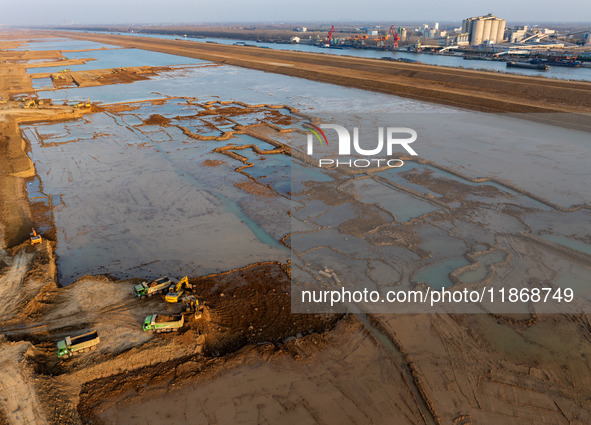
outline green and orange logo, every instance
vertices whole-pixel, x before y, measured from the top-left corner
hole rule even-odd
[[[302,123],[302,127],[312,133],[320,141],[320,145],[324,145],[328,146],[328,142],[327,138],[325,134],[321,128],[309,122]],[[313,142],[312,135],[308,133],[308,151],[311,152],[311,146]]]

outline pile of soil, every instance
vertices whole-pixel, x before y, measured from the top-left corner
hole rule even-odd
[[[257,264],[223,274],[200,278],[191,281],[196,295],[205,302],[208,312],[209,324],[205,339],[204,352],[205,356],[218,356],[234,352],[246,345],[267,342],[281,344],[290,337],[323,332],[332,328],[341,315],[297,315],[291,313],[291,301],[290,278],[285,269],[285,264],[271,263]]]

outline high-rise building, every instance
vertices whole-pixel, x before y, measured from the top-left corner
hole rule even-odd
[[[475,17],[464,19],[462,26],[462,33],[468,33],[469,35],[470,45],[475,46],[483,44],[490,44],[499,43],[504,40],[504,36],[506,21],[496,17],[491,14],[484,16]]]

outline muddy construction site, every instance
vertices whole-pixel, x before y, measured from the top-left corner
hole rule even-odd
[[[315,65],[311,56],[272,52],[262,54],[206,45],[184,50],[180,42],[80,34],[17,31],[0,33],[0,387],[0,424],[346,424],[591,424],[591,290],[587,287],[591,261],[591,190],[588,184],[588,84],[556,81],[545,91],[524,77],[498,77],[520,89],[534,88],[524,101],[505,96],[493,76],[469,75],[487,80],[489,91],[476,101],[475,82],[450,72],[444,85],[432,80],[445,77],[420,66],[414,68],[342,58]],[[337,145],[306,130],[329,121],[352,125],[370,121],[372,130],[394,124],[417,129],[416,156],[402,150],[393,153],[404,166],[365,165],[341,166],[330,149]],[[504,288],[530,294],[548,288],[549,302],[492,300],[439,306],[354,302],[305,304],[301,293],[312,289],[333,290],[336,284],[352,291],[364,288],[383,294],[393,290],[425,294],[439,290],[501,293]],[[347,61],[377,78],[359,84],[347,75],[328,85],[329,75],[340,74]],[[396,98],[393,83],[383,82],[398,74],[407,91]],[[152,315],[160,315],[159,326],[170,326],[160,333],[146,328]],[[493,114],[475,111],[537,112],[528,116]],[[567,85],[570,102],[556,95]],[[361,128],[361,138],[376,137]]]

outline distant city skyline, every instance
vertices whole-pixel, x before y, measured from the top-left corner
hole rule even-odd
[[[551,7],[544,7],[539,1],[527,0],[516,2],[512,0],[482,1],[449,0],[445,2],[411,3],[407,5],[386,0],[375,0],[371,2],[325,0],[320,2],[316,0],[300,0],[296,2],[278,2],[274,0],[228,0],[203,4],[192,0],[102,0],[98,2],[74,2],[70,0],[30,0],[22,3],[12,2],[4,4],[0,24],[18,26],[77,24],[81,25],[96,24],[204,23],[257,22],[319,22],[374,21],[398,23],[407,22],[451,22],[460,24],[464,18],[491,13],[509,22],[534,24],[549,23],[581,23],[582,17],[591,17],[591,3],[578,0],[565,0]]]

